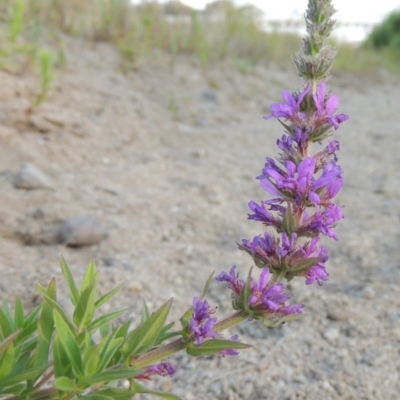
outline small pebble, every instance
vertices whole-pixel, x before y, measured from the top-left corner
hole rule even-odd
[[[83,214],[74,216],[64,221],[59,228],[57,235],[59,242],[68,246],[77,247],[90,246],[98,243],[106,237],[106,232],[103,226],[96,218],[90,215]]]
[[[50,179],[38,168],[34,165],[30,163],[27,163],[22,165],[21,169],[16,173],[13,179],[13,183],[16,188],[21,189],[33,190],[37,189],[46,188],[51,188],[52,186]]]

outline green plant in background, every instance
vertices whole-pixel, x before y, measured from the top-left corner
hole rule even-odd
[[[398,52],[400,52],[400,9],[389,14],[380,24],[375,27],[366,40],[366,44],[372,46],[377,49],[382,49],[389,48]]]
[[[208,45],[206,39],[205,34],[201,20],[197,11],[193,11],[191,15],[192,33],[192,47],[200,62],[201,67],[204,73],[207,68],[209,57]]]
[[[37,54],[37,60],[39,68],[40,89],[33,103],[33,108],[37,107],[45,101],[51,88],[51,86],[54,76],[54,57],[52,52],[45,50],[40,50]]]
[[[168,107],[168,109],[173,119],[175,120],[177,119],[177,115],[179,110],[179,106],[176,100],[175,96],[172,95],[169,100]]]
[[[21,37],[25,29],[24,22],[24,15],[26,10],[26,6],[23,0],[14,0],[5,10],[6,12],[4,17],[6,22],[3,32],[0,30],[0,68],[13,69],[19,64],[17,59],[20,55],[25,56],[32,51],[32,45],[22,41]]]

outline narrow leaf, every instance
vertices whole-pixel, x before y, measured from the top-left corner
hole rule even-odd
[[[209,356],[218,353],[223,350],[230,349],[247,349],[252,347],[252,346],[239,342],[230,340],[216,339],[211,339],[213,340],[208,340],[204,342],[201,346],[192,346],[187,348],[187,354],[194,356]]]
[[[119,380],[124,379],[131,379],[143,372],[144,371],[140,369],[126,368],[122,368],[117,370],[109,370],[95,375],[91,377],[86,381],[92,385],[100,383],[105,383]]]
[[[24,314],[24,310],[22,302],[20,298],[18,297],[16,301],[14,313],[14,317],[15,325],[16,328],[20,328],[24,326],[25,318]]]
[[[62,257],[61,260],[61,268],[69,290],[71,301],[75,307],[78,303],[79,299],[79,292],[74,279],[71,271],[64,257]]]
[[[67,355],[74,371],[77,377],[83,376],[83,367],[81,355],[79,348],[76,341],[64,320],[57,310],[54,310],[54,321],[57,333],[59,337],[63,347]]]
[[[150,390],[141,385],[136,381],[132,379],[131,384],[131,390],[136,394],[142,393],[143,394],[152,394],[160,398],[167,400],[182,400],[181,398],[175,395],[168,393],[157,391]]]
[[[97,287],[95,282],[92,282],[92,284],[86,287],[81,294],[73,315],[73,319],[79,330],[80,331],[88,326],[93,318],[95,309],[95,299],[97,296]]]
[[[81,286],[81,290],[80,288],[81,293],[89,286],[97,283],[98,274],[96,270],[95,263],[93,260],[92,262],[90,262],[88,266],[83,280]]]
[[[68,327],[68,330],[73,333],[75,332],[75,329],[73,325],[69,320],[69,319],[62,308],[61,307],[56,301],[49,297],[45,289],[39,285],[38,284],[37,289],[41,294],[45,300],[51,307],[52,309],[57,311],[57,313],[61,316],[65,323]]]
[[[5,339],[0,343],[0,357],[2,356],[7,349],[13,342],[22,332],[23,331],[22,328],[13,333]]]
[[[13,385],[33,378],[42,373],[47,369],[49,365],[39,367],[30,369],[19,374],[15,376],[11,376],[3,380],[0,380],[0,387],[4,387]]]
[[[206,283],[200,296],[200,299],[204,299],[208,291],[209,287],[213,281],[213,277],[215,273],[215,271],[213,271],[210,275],[206,282]]]
[[[54,386],[58,389],[62,391],[69,392],[82,392],[82,389],[76,387],[74,383],[70,378],[64,376],[57,378],[54,382]]]
[[[14,365],[15,351],[14,343],[12,341],[6,348],[2,355],[0,359],[0,381],[5,378],[7,378],[13,369]]]
[[[138,354],[152,346],[159,335],[171,308],[172,298],[147,319],[148,320],[130,333],[128,339],[127,339],[123,348],[126,358]]]
[[[313,258],[308,258],[297,263],[294,267],[290,269],[290,273],[295,274],[303,272],[308,270],[312,267],[318,264],[323,258],[324,257],[311,257]]]
[[[116,294],[120,291],[123,286],[124,285],[119,285],[119,286],[107,293],[101,297],[96,301],[95,306],[96,309],[103,305],[104,304]]]
[[[121,310],[109,313],[102,316],[97,319],[91,323],[88,327],[89,330],[93,330],[97,329],[103,325],[108,323],[114,319],[117,318],[123,314],[127,309],[128,308]]]

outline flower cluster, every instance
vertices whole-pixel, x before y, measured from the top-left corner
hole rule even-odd
[[[267,157],[262,173],[257,177],[262,188],[275,198],[257,203],[252,201],[248,204],[252,213],[247,217],[251,220],[259,221],[277,230],[278,237],[267,232],[251,241],[244,239],[238,247],[252,255],[258,267],[268,268],[273,274],[281,274],[289,280],[296,276],[305,276],[307,285],[316,282],[320,285],[329,278],[324,264],[328,259],[328,252],[323,246],[319,246],[319,233],[338,240],[334,228],[337,222],[343,218],[342,209],[332,201],[343,186],[343,170],[337,163],[336,151],[340,149],[338,140],[331,141],[322,151],[317,152],[314,156],[310,155],[310,144],[328,135],[332,126],[336,130],[342,122],[348,119],[348,115],[336,113],[339,100],[337,96],[327,94],[326,84],[322,82],[316,85],[316,90],[313,94],[311,82],[297,95],[284,91],[283,96],[285,103],[273,104],[271,108],[272,113],[264,118],[269,119],[273,117],[285,119],[281,124],[286,128],[286,132],[276,144],[282,152],[277,160]],[[301,238],[312,238],[304,242]]]
[[[215,309],[211,308],[208,303],[207,300],[201,301],[198,297],[194,297],[193,302],[193,315],[189,323],[189,330],[191,334],[193,339],[198,346],[202,345],[206,338],[217,338],[217,333],[213,332],[214,325],[218,318],[211,318],[211,314],[215,313]]]
[[[300,314],[304,305],[298,304],[286,305],[285,302],[291,298],[284,290],[284,285],[281,283],[275,284],[270,278],[270,273],[267,268],[262,270],[258,282],[250,278],[248,291],[246,288],[246,282],[240,279],[238,273],[236,273],[236,266],[233,266],[229,273],[223,272],[216,278],[217,281],[225,283],[232,291],[233,306],[237,309],[243,308],[248,310],[251,316],[258,317],[262,317],[266,319],[272,319],[295,314]]]

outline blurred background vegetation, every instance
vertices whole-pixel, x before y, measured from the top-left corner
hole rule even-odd
[[[183,54],[192,55],[198,67],[205,71],[210,64],[226,59],[231,59],[238,70],[248,74],[256,64],[270,62],[279,64],[299,50],[299,37],[294,34],[274,32],[266,33],[262,25],[262,12],[253,6],[236,6],[229,0],[219,0],[208,4],[204,11],[196,11],[178,1],[173,0],[162,4],[155,1],[144,1],[134,6],[129,0],[0,0],[0,68],[21,73],[29,66],[34,65],[41,81],[41,91],[35,101],[36,105],[43,101],[51,80],[53,67],[62,68],[67,62],[65,43],[67,37],[77,37],[89,42],[107,42],[117,47],[122,55],[124,70],[134,69],[143,63],[156,61],[159,53],[168,54],[172,68],[178,56]],[[398,72],[400,56],[400,12],[393,12],[370,35],[362,45],[331,43],[340,49],[334,70],[369,71],[383,67]]]

